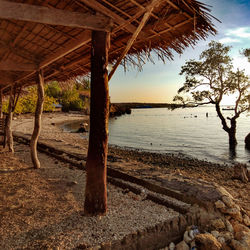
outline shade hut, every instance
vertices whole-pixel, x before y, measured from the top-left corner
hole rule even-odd
[[[181,54],[188,45],[194,45],[200,39],[205,39],[208,35],[216,32],[212,24],[208,8],[203,4],[194,0],[74,0],[15,0],[7,1],[0,0],[0,88],[1,96],[9,94],[9,114],[6,128],[9,149],[13,152],[13,147],[11,131],[11,121],[14,106],[21,88],[28,85],[37,84],[38,88],[38,100],[35,115],[34,131],[31,140],[31,155],[35,168],[40,166],[37,156],[36,147],[41,125],[41,118],[44,95],[43,82],[52,80],[63,81],[79,75],[91,74],[91,101],[90,130],[88,156],[86,165],[87,175],[85,210],[86,214],[102,214],[106,212],[107,205],[106,180],[106,170],[108,129],[108,82],[121,62],[125,65],[130,64],[139,66],[146,60],[150,60],[150,56],[153,51],[161,60],[172,59],[174,51]],[[112,64],[113,68],[108,75],[107,64]]]

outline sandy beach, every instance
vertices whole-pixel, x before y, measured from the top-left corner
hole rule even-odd
[[[53,249],[83,249],[95,246],[112,240],[123,241],[134,232],[136,236],[140,230],[174,220],[180,216],[178,212],[170,208],[155,203],[149,200],[145,200],[142,194],[137,195],[109,184],[108,190],[109,208],[107,216],[98,218],[87,218],[83,216],[85,172],[74,167],[70,163],[62,162],[43,153],[39,153],[39,158],[41,162],[41,169],[33,171],[28,146],[15,142],[15,155],[1,151],[1,193],[0,197],[3,202],[1,206],[1,242],[0,248],[5,249]],[[232,179],[233,171],[231,167],[185,157],[182,155],[160,154],[125,149],[113,146],[109,147],[108,166],[122,172],[160,186],[166,186],[171,182],[195,184],[204,189],[211,184],[224,187],[243,209],[246,214],[250,215],[250,184]],[[88,141],[76,133],[70,133],[62,130],[62,124],[79,120],[88,122],[88,116],[74,113],[44,113],[42,121],[42,129],[39,141],[54,148],[77,156],[84,160],[87,155]],[[31,135],[33,127],[33,116],[25,115],[13,119],[13,133],[28,137]]]
[[[237,180],[232,180],[233,172],[232,167],[195,159],[183,156],[184,155],[162,154],[144,152],[137,150],[130,150],[119,147],[109,147],[108,161],[113,162],[112,167],[131,174],[137,176],[159,183],[170,176],[175,176],[177,177],[186,176],[192,179],[199,179],[218,184],[226,188],[243,206],[250,214],[250,187],[249,183],[243,183]],[[59,147],[66,151],[81,155],[85,158],[87,155],[88,141],[82,137],[77,133],[70,133],[63,130],[61,125],[79,120],[88,122],[88,116],[75,113],[44,113],[42,121],[42,131],[39,140],[55,147]],[[27,135],[31,135],[33,127],[33,117],[29,115],[19,117],[13,121],[13,131]]]

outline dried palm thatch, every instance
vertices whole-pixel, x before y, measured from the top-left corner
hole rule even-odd
[[[7,91],[10,84],[15,83],[20,86],[34,84],[36,77],[35,72],[40,69],[44,70],[45,81],[54,80],[63,81],[78,75],[87,75],[90,71],[91,30],[105,30],[111,33],[111,44],[109,52],[109,63],[114,64],[126,47],[129,40],[136,30],[148,9],[149,4],[153,2],[155,6],[148,19],[123,61],[123,65],[131,64],[140,67],[146,60],[152,60],[151,55],[153,51],[163,61],[173,58],[173,52],[182,53],[187,46],[194,45],[199,39],[205,39],[210,33],[215,35],[216,31],[212,23],[213,18],[209,13],[209,9],[206,5],[194,0],[155,0],[151,2],[147,0],[38,0],[14,0],[4,1],[0,0],[0,89]],[[42,10],[53,15],[49,18],[39,17],[40,12],[30,15],[31,11],[29,7],[34,7],[34,11]],[[89,20],[90,26],[84,25],[84,21]],[[59,14],[58,10],[64,11]]]

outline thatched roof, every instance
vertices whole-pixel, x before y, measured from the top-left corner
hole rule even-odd
[[[150,1],[146,0],[22,0],[0,1],[0,88],[4,88],[15,81],[19,85],[29,85],[35,82],[37,69],[43,68],[45,80],[66,80],[74,76],[88,74],[90,69],[91,30],[105,30],[111,32],[111,45],[109,53],[109,63],[115,63],[138,26],[145,12]],[[211,22],[208,8],[200,2],[192,0],[157,0],[157,4],[123,62],[137,65],[137,59],[144,61],[150,59],[149,55],[153,51],[163,60],[172,58],[173,50],[180,54],[188,45],[194,45],[199,39],[203,39],[216,32]],[[34,7],[45,6],[40,10],[47,13],[40,16],[39,8],[31,9],[26,7]],[[65,10],[59,13],[54,10]],[[29,14],[34,11],[33,16]]]

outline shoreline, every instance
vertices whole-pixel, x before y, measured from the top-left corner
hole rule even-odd
[[[112,167],[120,171],[154,182],[160,183],[169,178],[187,177],[196,180],[202,179],[211,183],[216,183],[226,188],[234,196],[238,199],[244,208],[250,212],[250,199],[249,195],[250,191],[250,187],[249,183],[243,183],[237,180],[232,180],[233,172],[232,166],[203,161],[193,158],[170,154],[162,154],[147,152],[142,152],[138,150],[125,149],[118,146],[109,146],[108,157],[108,165],[112,165]],[[75,120],[79,120],[88,119],[88,116],[78,115],[80,114],[54,113],[49,114],[44,114],[42,122],[42,131],[38,140],[55,148],[59,148],[67,152],[86,158],[88,149],[88,139],[80,137],[78,133],[72,133],[66,132],[57,125],[63,122],[69,122]],[[13,121],[13,132],[19,132],[27,136],[30,136],[33,130],[33,117],[21,117]]]

